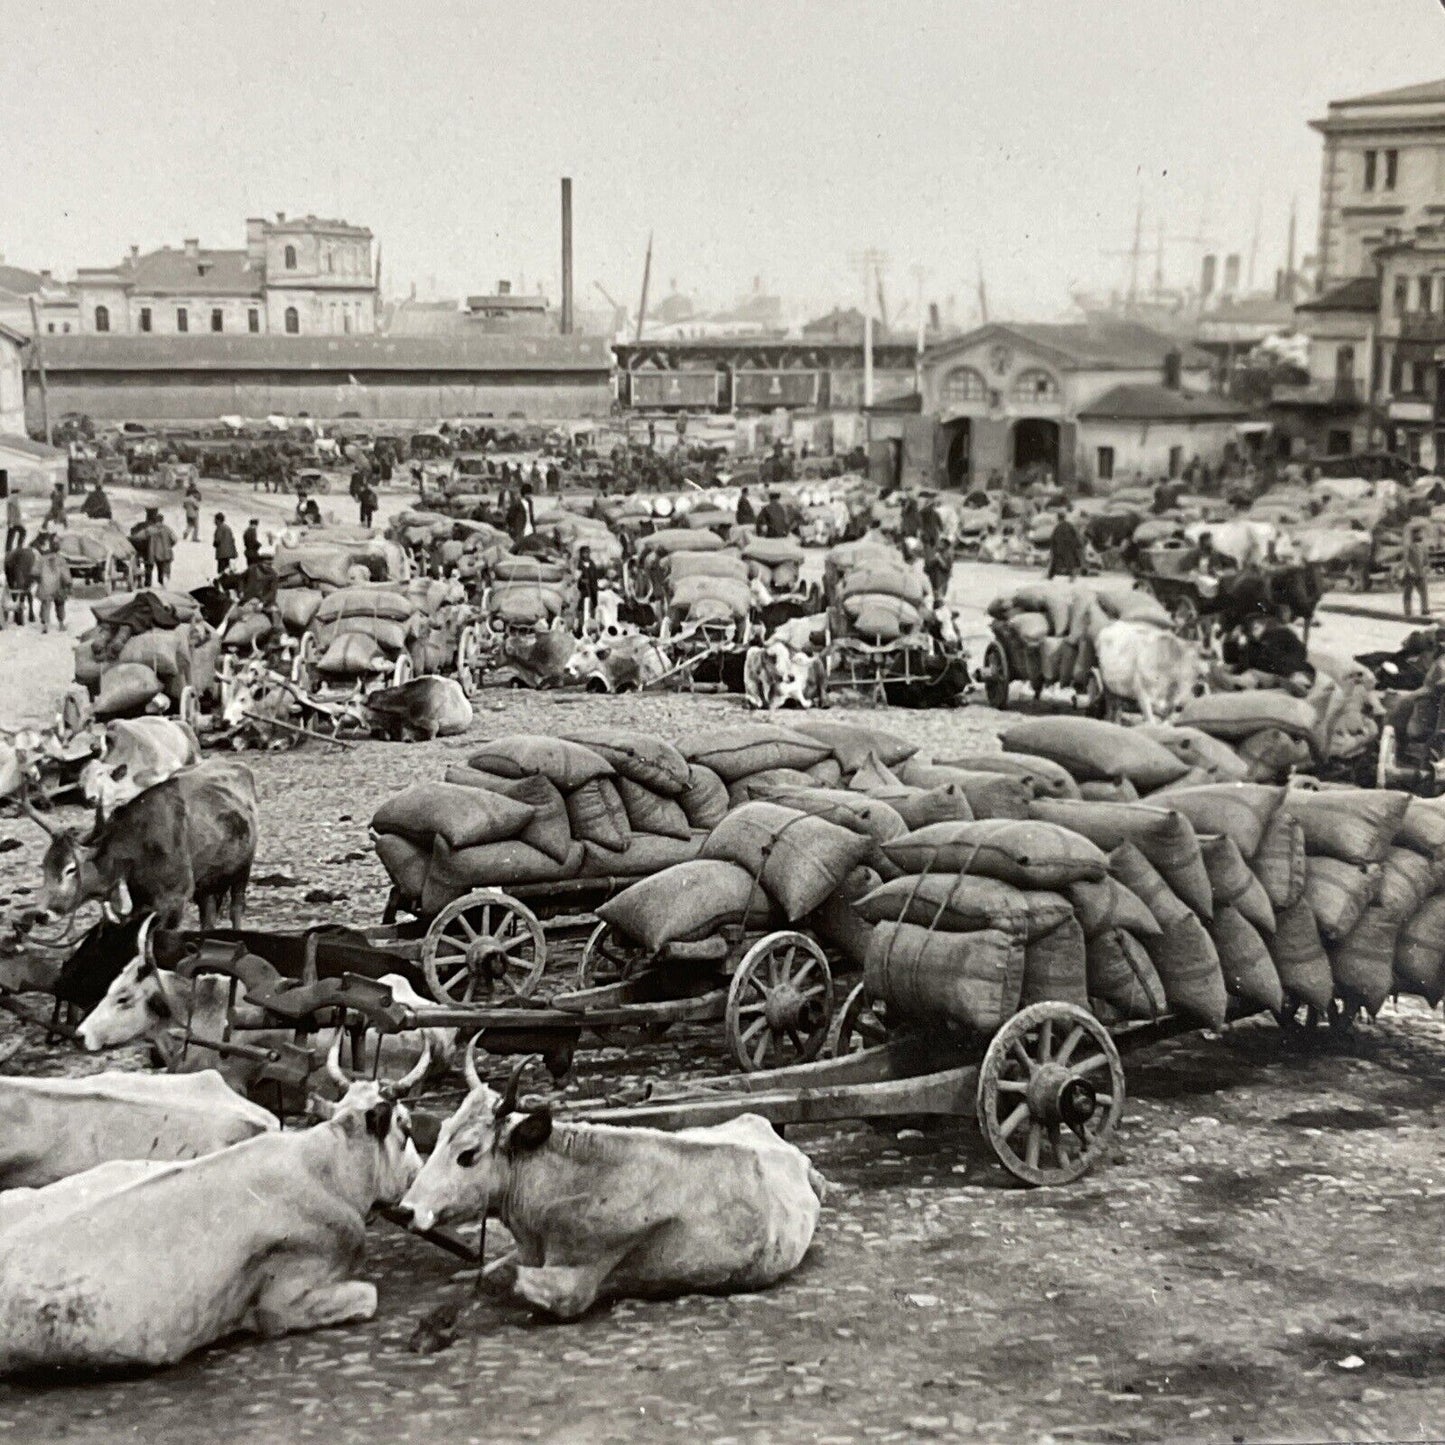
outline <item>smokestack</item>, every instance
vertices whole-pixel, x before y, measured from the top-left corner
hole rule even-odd
[[[562,237],[562,293],[560,330],[563,335],[570,335],[573,330],[573,234],[572,211],[572,184],[570,176],[561,179]]]
[[[1207,302],[1214,292],[1216,284],[1218,258],[1214,253],[1204,255],[1202,262],[1201,285],[1201,300]]]
[[[1238,293],[1240,280],[1241,260],[1239,253],[1230,253],[1225,257],[1223,291],[1231,296]]]

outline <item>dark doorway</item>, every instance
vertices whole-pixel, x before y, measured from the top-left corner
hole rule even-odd
[[[1060,452],[1060,427],[1056,421],[1038,418],[1027,418],[1014,423],[1014,467],[1023,470],[1040,465],[1047,468],[1057,480],[1059,474]]]
[[[945,464],[946,482],[948,487],[963,490],[969,485],[971,474],[971,423],[967,418],[948,423],[947,429],[948,437]]]

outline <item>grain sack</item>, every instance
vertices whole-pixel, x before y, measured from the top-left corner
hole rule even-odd
[[[852,632],[862,639],[878,644],[891,643],[919,629],[922,620],[919,611],[913,604],[891,596],[871,595],[851,596],[843,605],[844,613]]]
[[[1419,993],[1434,1007],[1445,993],[1445,894],[1436,894],[1427,900],[1399,929],[1394,960],[1396,982],[1405,990]]]
[[[1237,743],[1239,755],[1247,768],[1246,780],[1261,783],[1277,783],[1286,779],[1294,769],[1310,767],[1312,759],[1308,743],[1275,728],[1266,728]]]
[[[666,573],[670,582],[679,582],[687,578],[701,576],[740,579],[746,581],[746,569],[740,557],[732,552],[703,553],[695,552],[678,552],[666,558]]]
[[[327,623],[346,618],[385,618],[404,623],[416,609],[415,604],[401,591],[363,586],[340,588],[323,597],[314,611],[314,619],[320,623]]]
[[[1158,973],[1171,1010],[1213,1029],[1223,1026],[1227,1012],[1228,1000],[1217,950],[1197,916],[1169,887],[1164,878],[1132,843],[1123,843],[1108,856],[1112,875],[1145,903],[1161,926],[1160,935],[1142,940]]]
[[[96,718],[126,717],[143,712],[147,706],[163,689],[161,681],[152,668],[141,663],[117,663],[107,669],[101,678],[99,693],[94,708]]]
[[[386,652],[393,656],[405,649],[412,632],[407,624],[386,618],[349,617],[328,623],[313,622],[311,630],[317,650],[325,650],[341,637],[358,636],[374,639]]]
[[[1415,914],[1431,895],[1435,886],[1435,866],[1428,858],[1406,847],[1393,846],[1387,853],[1381,867],[1377,902],[1396,923],[1402,923]]]
[[[397,834],[430,847],[433,838],[441,835],[454,850],[518,837],[534,816],[533,808],[493,792],[444,782],[423,782],[408,787],[386,799],[372,817],[371,826],[378,833]]]
[[[565,861],[571,851],[574,840],[564,797],[550,780],[538,774],[519,779],[509,779],[462,766],[455,766],[446,770],[443,781],[459,786],[486,789],[533,808],[533,817],[518,836],[519,840],[539,849],[558,862]]]
[[[1424,856],[1432,861],[1445,861],[1445,814],[1435,802],[1411,796],[1405,815],[1395,834],[1394,843]]]
[[[665,797],[678,797],[688,786],[688,762],[673,744],[647,734],[619,728],[594,728],[579,732],[570,732],[560,735],[565,739],[585,746],[610,763],[617,775]]]
[[[836,758],[829,756],[805,770],[807,774],[819,786],[827,788],[840,788],[843,784],[843,770]]]
[[[1116,780],[1085,780],[1078,785],[1080,800],[1100,802],[1136,802],[1140,799],[1138,791],[1128,779]]]
[[[970,933],[932,932],[912,924],[884,923],[875,925],[865,960],[865,983],[868,995],[885,1003],[891,1018],[910,1018],[934,1029],[944,1024],[985,1034],[995,1032],[1018,1008],[1023,985],[1024,953],[1022,937],[996,928]]]
[[[1192,727],[1223,741],[1242,741],[1265,729],[1275,729],[1306,743],[1317,755],[1320,747],[1318,732],[1319,720],[1315,709],[1306,701],[1277,688],[1246,691],[1212,693],[1186,700],[1177,717],[1178,725]]]
[[[1189,768],[1211,776],[1211,780],[1221,782],[1244,781],[1248,770],[1247,765],[1230,745],[1196,728],[1164,724],[1141,724],[1138,731],[1158,742]]]
[[[972,821],[974,816],[965,793],[954,784],[945,787],[923,790],[901,788],[873,790],[863,795],[888,804],[903,820],[907,830],[913,831],[937,822]]]
[[[1148,1021],[1161,1017],[1168,1007],[1162,983],[1143,943],[1130,932],[1122,929],[1109,929],[1087,940],[1085,953],[1088,992],[1091,1001],[1101,1000],[1118,1013],[1121,1020]]]
[[[922,764],[910,759],[894,771],[900,781],[907,786],[927,789],[942,786],[956,786],[965,793],[975,818],[1027,818],[1032,792],[1023,779],[1003,773],[973,771],[936,765]]]
[[[616,784],[611,777],[598,777],[566,794],[566,805],[573,837],[583,842],[591,842],[606,850],[620,852],[627,848],[633,836],[627,812]]]
[[[1161,931],[1159,923],[1144,902],[1115,878],[1106,877],[1096,882],[1086,881],[1069,884],[1065,892],[1088,940],[1106,931],[1122,929],[1141,937],[1157,935]]]
[[[865,866],[853,870],[840,889],[831,894],[808,918],[807,925],[820,940],[836,951],[853,967],[861,969],[865,966],[868,948],[873,937],[873,926],[856,911],[856,900],[872,890],[879,880],[878,875],[871,869]]]
[[[270,616],[259,610],[242,611],[234,616],[226,627],[224,638],[226,645],[233,651],[254,647],[272,632],[273,626]],[[155,654],[146,648],[145,639],[150,637],[152,633],[145,633],[129,640],[122,651],[122,660],[152,663]],[[125,649],[131,649],[131,657],[125,657]]]
[[[424,892],[432,851],[430,842],[424,847],[406,838],[389,834],[378,834],[374,840],[375,850],[394,887],[399,898],[408,905],[419,904]]]
[[[1303,829],[1291,813],[1281,808],[1262,835],[1259,849],[1249,861],[1251,870],[1260,881],[1276,913],[1296,903],[1302,896],[1305,884],[1306,856]]]
[[[435,915],[450,902],[472,890],[486,887],[507,888],[533,883],[544,883],[577,876],[584,858],[583,845],[575,843],[567,859],[560,863],[538,850],[517,840],[487,844],[453,851],[442,837],[434,840],[422,902],[424,915]]]
[[[678,800],[691,826],[695,829],[710,830],[726,816],[729,806],[726,786],[718,775],[709,768],[694,763],[689,765],[688,781]]]
[[[982,820],[971,822],[934,824],[912,832],[884,846],[885,854],[906,873],[969,873],[994,878],[1026,888],[1059,888],[1080,880],[1100,880],[1108,870],[1108,859],[1096,845],[1073,831],[1045,822],[1008,820]]]
[[[704,840],[704,834],[696,833],[684,840],[634,832],[627,847],[619,852],[603,848],[592,842],[582,844],[584,855],[579,877],[643,877],[697,858]]]
[[[750,606],[750,592],[748,582],[742,579],[717,577],[690,577],[674,584],[668,598],[669,609],[676,613],[686,613],[696,605],[705,602],[716,605],[719,610],[716,615],[739,619],[747,616]]]
[[[1024,979],[1021,995],[1021,1007],[1045,1001],[1066,1002],[1087,1009],[1088,1001],[1085,941],[1080,925],[1071,913],[1052,930],[1028,941],[1026,945]]]
[[[768,791],[781,787],[808,789],[814,784],[811,775],[803,771],[787,768],[776,768],[749,775],[729,785],[727,790],[730,808],[734,808],[763,795]]]
[[[909,831],[907,824],[897,811],[886,802],[846,790],[771,786],[759,794],[762,799],[830,820],[853,831],[871,838],[879,844],[891,841]]]
[[[1321,855],[1362,866],[1382,861],[1406,813],[1410,799],[1407,793],[1372,789],[1334,789],[1315,791],[1289,789],[1283,805],[1302,825],[1308,855]]]
[[[1307,859],[1304,897],[1314,915],[1322,937],[1327,941],[1342,938],[1354,928],[1365,908],[1372,900],[1379,878],[1378,865],[1363,868],[1329,857],[1310,855]]]
[[[184,625],[171,629],[153,628],[128,639],[121,648],[118,659],[121,663],[134,663],[149,666],[163,683],[174,678],[189,679],[190,644],[189,631]],[[263,636],[271,630],[270,619],[264,614],[253,614],[263,624],[259,636]],[[230,632],[226,639],[230,643]]]
[[[708,836],[700,853],[703,858],[723,858],[745,868],[751,876],[760,877],[764,888],[791,923],[817,908],[870,853],[872,841],[834,823],[768,802],[751,802],[732,812]]]
[[[358,632],[345,632],[334,638],[316,664],[317,671],[323,674],[352,677],[372,672],[385,671],[392,664],[381,644],[374,638]]]
[[[991,878],[939,873],[920,876],[904,876],[881,884],[856,903],[858,914],[871,923],[904,922],[942,931],[967,932],[1004,925],[1032,940],[1059,927],[1073,913],[1068,902],[1057,893],[1046,890],[1023,890]]]
[[[898,776],[881,761],[876,754],[870,752],[855,772],[848,785],[850,789],[861,792],[871,793],[883,790],[893,790],[904,786]]]
[[[1170,888],[1202,918],[1206,919],[1212,914],[1212,893],[1194,829],[1183,815],[1174,810],[1149,804],[1101,803],[1037,800],[1030,804],[1031,817],[1074,830],[1108,852],[1126,841],[1134,844],[1164,877]]]
[[[1241,854],[1248,860],[1258,851],[1264,832],[1283,802],[1285,790],[1281,787],[1241,782],[1233,782],[1186,788],[1172,787],[1155,796],[1150,801],[1182,813],[1200,834],[1226,835],[1232,838]]]
[[[1279,975],[1264,939],[1249,921],[1233,906],[1222,905],[1217,908],[1209,929],[1219,957],[1226,988],[1230,994],[1257,1008],[1278,1012],[1284,1007],[1283,990]]]
[[[790,722],[791,730],[825,744],[845,773],[852,773],[864,764],[871,751],[885,767],[893,767],[913,756],[918,751],[915,746],[889,732],[863,724],[809,716]]]
[[[1007,774],[1022,779],[1035,797],[1078,798],[1079,786],[1066,768],[1046,758],[997,752],[993,753],[973,753],[936,760],[938,766],[963,769],[969,771]]]
[[[529,734],[513,734],[489,741],[469,757],[468,764],[475,769],[515,778],[536,774],[546,776],[564,793],[569,793],[598,778],[611,776],[614,770],[611,764],[590,748],[558,738]]]
[[[1297,902],[1276,912],[1276,930],[1270,942],[1270,950],[1288,1002],[1307,1004],[1322,1012],[1328,1009],[1333,996],[1333,975],[1314,915],[1307,901],[1302,896]]]
[[[843,576],[838,594],[841,599],[849,599],[865,594],[885,596],[919,606],[926,602],[928,583],[922,575],[895,557],[891,566],[869,565],[852,568]]]
[[[1362,1006],[1373,1016],[1378,1012],[1394,987],[1394,965],[1399,924],[1376,904],[1364,908],[1356,927],[1328,949],[1335,993],[1347,1003]]]
[[[691,838],[692,828],[682,807],[675,797],[663,797],[649,788],[625,776],[619,775],[616,780],[616,787],[632,830],[681,840]]]
[[[805,769],[830,754],[827,745],[813,738],[772,723],[704,729],[690,736],[682,750],[688,760],[711,769],[727,784],[756,772],[781,767]]]
[[[622,934],[655,954],[673,942],[695,941],[716,936],[725,929],[741,926],[763,927],[773,915],[767,895],[743,868],[720,860],[698,861],[682,863],[639,880],[597,908],[597,916]]]
[[[1208,873],[1216,906],[1226,905],[1234,908],[1261,933],[1271,934],[1275,926],[1274,908],[1263,885],[1252,871],[1232,838],[1224,836],[1202,836],[1200,840],[1201,855]]]
[[[1010,625],[1020,640],[1026,645],[1037,645],[1050,636],[1050,624],[1047,615],[1035,612],[1020,612],[1010,618]]]
[[[1066,768],[1078,781],[1128,778],[1142,794],[1177,781],[1188,769],[1159,744],[1132,729],[1100,720],[1078,717],[1040,717],[1011,726],[1001,737],[1005,752],[1045,757]]]

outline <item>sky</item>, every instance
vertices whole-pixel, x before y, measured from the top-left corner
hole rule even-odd
[[[804,313],[860,302],[859,254],[878,249],[894,315],[922,289],[963,323],[974,318],[980,268],[992,315],[1034,320],[1063,314],[1073,292],[1123,286],[1138,206],[1144,206],[1142,284],[1152,279],[1161,228],[1166,282],[1194,279],[1203,248],[1256,256],[1256,281],[1266,287],[1283,259],[1290,203],[1298,200],[1301,250],[1314,247],[1320,139],[1307,125],[1330,100],[1445,76],[1443,0],[828,0],[462,0],[309,0],[0,0],[10,14],[0,104],[11,182],[0,222],[0,250],[8,263],[70,275],[78,265],[112,265],[133,245],[242,246],[246,216],[316,212],[370,226],[380,242],[385,293],[453,297],[492,289],[501,277],[560,294],[558,178],[574,178],[578,305],[602,305],[598,285],[635,309],[649,232],[654,238],[653,298],[676,285],[710,305],[726,304],[758,283]]]

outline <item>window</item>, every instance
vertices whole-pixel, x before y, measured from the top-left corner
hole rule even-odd
[[[1392,356],[1390,364],[1390,392],[1396,396],[1402,392],[1403,372],[1403,366],[1400,358],[1397,354]]]
[[[222,332],[224,328],[224,323],[223,310],[220,308],[213,308],[211,312],[210,323],[210,328],[212,332]]]
[[[1364,151],[1364,179],[1363,188],[1367,191],[1375,190],[1377,165],[1377,152],[1372,149]]]
[[[108,308],[102,304],[95,308],[94,318],[95,322],[95,328],[97,332],[108,332],[110,328],[110,318]]]
[[[284,250],[284,265],[286,269],[291,270],[296,269],[297,260],[295,247],[291,245],[287,245]]]
[[[65,322],[62,326],[62,330],[64,334],[69,334],[71,330],[71,326],[69,322]]]
[[[981,373],[970,367],[963,367],[948,373],[943,380],[943,401],[945,405],[955,405],[972,402],[986,401],[988,397],[987,383]]]
[[[1052,375],[1044,371],[1035,369],[1023,372],[1016,379],[1013,386],[1013,397],[1015,401],[1029,403],[1057,401],[1059,394],[1057,382]]]
[[[1332,429],[1327,432],[1326,450],[1329,455],[1340,455],[1349,454],[1352,448],[1352,439],[1350,430],[1338,429]]]
[[[1403,314],[1408,308],[1408,279],[1401,276],[1395,279],[1393,297],[1395,314]]]
[[[1169,450],[1169,475],[1171,479],[1176,479],[1181,475],[1183,464],[1183,446],[1172,446]]]
[[[1398,173],[1398,162],[1399,152],[1395,148],[1384,151],[1385,159],[1385,166],[1384,189],[1389,190],[1395,190]]]
[[[352,318],[349,310],[344,310],[342,315],[343,331],[348,334],[352,331]]]
[[[1432,279],[1428,276],[1420,276],[1417,283],[1418,309],[1425,312],[1429,312],[1431,308],[1432,294]]]
[[[325,270],[329,273],[334,273],[334,259],[332,253],[328,251],[325,256]]]
[[[152,331],[152,309],[148,306],[140,308],[139,315],[139,329],[143,332],[148,333]]]
[[[1114,448],[1109,446],[1099,446],[1096,453],[1096,479],[1102,481],[1113,480],[1115,456]]]
[[[288,307],[284,314],[284,326],[286,334],[299,334],[299,316],[296,307]]]
[[[51,322],[47,324],[47,329],[50,334],[54,334],[56,329],[55,323]]]
[[[178,307],[176,313],[176,328],[178,333],[187,333],[189,328],[188,325],[188,310],[184,307]]]
[[[260,329],[260,317],[258,308],[250,308],[248,311],[248,329],[250,333],[259,333]]]
[[[1338,346],[1336,353],[1336,387],[1342,389],[1352,386],[1354,379],[1355,353],[1354,347],[1349,345]]]

